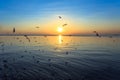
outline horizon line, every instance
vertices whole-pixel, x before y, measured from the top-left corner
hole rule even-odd
[[[26,35],[31,36],[56,36],[60,35],[65,36],[97,36],[94,34],[0,34],[0,36],[22,36]],[[120,36],[120,34],[101,34],[101,36]]]

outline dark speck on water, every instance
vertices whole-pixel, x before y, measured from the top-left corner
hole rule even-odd
[[[47,66],[51,67],[53,65],[50,64]]]
[[[51,61],[51,59],[48,59],[48,61]]]
[[[33,56],[33,60],[35,57],[36,56]]]
[[[26,68],[23,68],[23,70],[26,70]]]
[[[26,49],[24,52],[27,53]]]
[[[6,64],[2,65],[5,67],[3,68],[8,68],[8,65]]]
[[[3,69],[1,68],[0,68],[1,71]]]
[[[68,55],[68,52],[66,52],[66,55]]]
[[[39,61],[36,62],[39,63]]]
[[[21,56],[22,59],[24,56]]]
[[[65,62],[65,65],[68,65],[68,62]]]
[[[9,62],[7,60],[3,60],[4,64],[5,63]]]

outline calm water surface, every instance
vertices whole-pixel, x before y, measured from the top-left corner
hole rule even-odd
[[[90,37],[70,36],[64,36],[58,35],[60,36],[27,36],[30,38],[30,42],[23,36],[0,36],[0,80],[120,80],[120,37],[112,37],[114,38],[104,37],[99,38],[97,37]]]

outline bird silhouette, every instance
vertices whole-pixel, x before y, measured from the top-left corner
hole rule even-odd
[[[63,24],[62,26],[64,27],[68,25],[69,24]]]
[[[36,28],[41,28],[38,26],[36,26]]]
[[[97,31],[93,31],[94,34],[95,32],[96,36],[101,37],[101,36]]]
[[[59,16],[58,15],[59,19],[63,19],[61,18],[63,17]]]
[[[23,36],[30,42],[30,38],[26,35]]]
[[[16,30],[14,29],[16,28],[13,28],[13,32],[14,34]]]

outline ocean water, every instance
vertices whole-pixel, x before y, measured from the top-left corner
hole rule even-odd
[[[29,41],[26,37],[22,36],[0,36],[0,80],[120,80],[120,37],[111,37],[113,38],[105,37],[100,37],[102,38],[96,37],[91,37],[71,36],[64,36],[58,35],[60,36],[28,36],[29,40],[30,38],[30,43]]]

